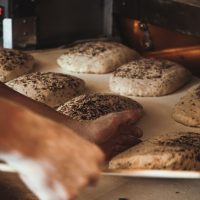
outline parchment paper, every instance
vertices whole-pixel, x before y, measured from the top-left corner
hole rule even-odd
[[[184,175],[183,173],[178,174],[176,173],[166,173],[162,171],[159,175],[156,173],[152,174],[151,178],[145,178],[145,173],[139,175],[139,178],[132,176],[128,177],[121,173],[115,173],[117,176],[101,176],[99,184],[95,187],[87,189],[84,193],[81,194],[77,200],[116,200],[125,197],[130,200],[167,200],[171,199],[176,200],[199,200],[200,194],[199,190],[200,186],[200,181],[191,178],[200,178],[200,173],[193,173]],[[193,128],[182,125],[174,121],[171,116],[173,107],[186,92],[191,87],[199,82],[200,80],[194,77],[191,82],[181,89],[174,93],[163,97],[147,98],[147,97],[139,98],[131,97],[139,102],[144,106],[145,114],[138,124],[139,127],[143,129],[144,134],[142,139],[151,138],[151,137],[173,131],[191,131],[200,132],[200,128]],[[51,71],[55,72],[68,73],[57,66],[56,59],[64,52],[63,48],[59,50],[53,50],[46,52],[38,52],[32,53],[38,62],[36,70],[43,71]],[[110,74],[103,75],[87,74],[80,74],[70,73],[85,80],[87,86],[91,91],[104,92],[110,92],[109,90],[108,83]],[[165,179],[167,175],[171,178],[169,179]]]
[[[160,97],[135,97],[129,96],[143,105],[145,113],[144,117],[139,121],[138,126],[144,131],[143,139],[150,138],[154,136],[167,133],[173,131],[191,131],[200,132],[200,128],[194,128],[185,126],[174,121],[171,116],[174,105],[176,104],[183,95],[185,95],[186,91],[194,85],[200,83],[200,79],[194,77],[192,81],[181,89],[172,94],[166,96]],[[85,80],[87,86],[89,90],[99,92],[103,92],[112,93],[109,89],[109,78],[111,74],[104,74],[102,75],[92,74],[70,73],[59,67],[57,63],[56,64],[56,59],[66,50],[62,49],[54,49],[54,50],[35,52],[31,53],[37,61],[35,71],[48,71],[57,72],[74,75]]]

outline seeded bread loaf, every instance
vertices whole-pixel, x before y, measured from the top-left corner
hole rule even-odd
[[[190,72],[180,65],[176,63],[166,60],[141,58],[137,60],[130,62],[118,68],[112,75],[110,79],[110,83],[109,83],[111,91],[121,94],[125,95],[136,96],[162,96],[171,93],[175,91],[181,87],[191,79],[191,75]]]
[[[176,133],[167,134],[150,139],[143,142],[114,157],[109,163],[109,168],[112,169],[157,169],[180,170],[200,170],[200,134],[191,132],[182,132]]]
[[[188,126],[200,127],[200,84],[188,91],[186,95],[180,99],[180,101],[176,104],[174,109],[173,112],[173,117],[175,120],[176,121],[185,125]]]
[[[110,94],[99,93],[96,93],[92,94],[87,94],[76,97],[70,100],[63,105],[58,108],[57,110],[62,113],[74,119],[79,120],[93,120],[98,118],[109,113],[116,112],[118,112],[130,109],[137,109],[141,111],[142,113],[143,109],[142,106],[137,102],[129,98],[123,96]]]
[[[15,78],[21,75],[25,74],[29,72],[33,69],[34,63],[35,62],[33,57],[30,55],[24,52],[16,50],[6,49],[0,49],[0,81],[5,82],[6,82]]]
[[[38,73],[33,73],[25,75],[24,75],[6,83],[7,85],[15,90],[20,93],[25,95],[26,96],[43,103],[49,106],[55,108],[72,98],[81,94],[85,89],[85,85],[84,81],[76,77],[68,75],[57,73],[50,72],[46,73],[42,73],[36,72]]]
[[[59,65],[67,71],[77,72],[84,73],[107,73],[112,71],[123,64],[128,62],[134,59],[139,57],[138,53],[135,51],[119,43],[114,42],[98,41],[90,41],[92,42],[81,43],[74,46],[70,48],[66,49],[65,53],[58,58],[57,61]]]

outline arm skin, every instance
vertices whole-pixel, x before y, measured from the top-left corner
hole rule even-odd
[[[13,101],[26,107],[32,111],[44,117],[46,117],[52,120],[62,124],[73,130],[82,137],[92,142],[97,144],[104,152],[106,154],[106,158],[110,158],[120,152],[125,150],[130,147],[140,142],[139,138],[142,136],[142,132],[139,128],[135,127],[134,123],[143,115],[140,111],[134,110],[125,111],[120,113],[115,113],[109,114],[100,118],[96,120],[85,123],[74,120],[66,116],[39,102],[33,100],[13,90],[4,84],[0,82],[0,97],[2,97]],[[113,147],[111,150],[111,146]]]
[[[15,91],[4,84],[0,82],[0,97],[2,97],[10,100],[24,106],[28,108],[34,112],[40,115],[48,118],[59,123],[61,123],[65,125],[74,130],[75,129],[80,129],[78,128],[82,125],[80,123],[75,120],[73,120],[66,116],[58,112],[57,112],[44,104],[41,103],[33,100]]]
[[[42,200],[67,200],[72,199],[79,193],[82,188],[90,183],[95,181],[100,173],[100,168],[103,162],[103,154],[97,146],[81,138],[70,129],[63,125],[41,116],[29,110],[25,107],[3,98],[0,98],[0,159],[5,161],[17,171],[21,178],[32,191]]]
[[[16,169],[20,174],[22,179],[31,190],[41,199],[51,199],[53,195],[57,195],[53,199],[60,200],[73,199],[79,193],[82,188],[92,182],[94,182],[100,173],[100,168],[103,162],[104,158],[102,153],[97,146],[83,139],[74,133],[77,133],[84,138],[97,144],[105,152],[107,159],[123,150],[139,142],[138,137],[142,137],[142,132],[132,124],[127,123],[130,121],[136,122],[142,114],[138,111],[127,111],[120,113],[116,113],[110,114],[93,121],[86,123],[81,123],[71,119],[57,112],[45,105],[30,99],[12,90],[2,83],[0,83],[0,159],[4,160]],[[43,198],[44,196],[49,194],[50,197]],[[32,173],[30,171],[33,165]]]

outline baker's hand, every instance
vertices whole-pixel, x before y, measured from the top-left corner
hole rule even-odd
[[[100,146],[102,150],[103,150],[105,154],[107,159],[109,159],[115,155],[133,146],[142,141],[139,139],[142,135],[142,130],[134,125],[141,118],[143,114],[141,110],[139,108],[138,110],[134,109],[135,110],[130,110],[116,113],[112,113],[102,117],[98,118],[97,120],[91,121],[85,124],[85,128],[83,129],[82,127],[82,130],[86,130],[87,132],[84,136],[84,137]],[[86,131],[82,131],[82,133],[84,132]]]
[[[83,187],[96,180],[100,172],[100,166],[103,160],[103,154],[95,145],[88,142],[78,136],[71,130],[59,124],[45,118],[41,117],[26,109],[18,105],[11,103],[7,100],[0,99],[0,106],[1,111],[0,120],[0,159],[3,159],[17,170],[23,180],[34,193],[42,200],[65,200],[74,198]]]
[[[100,146],[106,154],[106,157],[109,158],[118,153],[119,153],[136,144],[141,141],[138,138],[142,136],[142,131],[136,127],[134,123],[143,115],[141,109],[137,110],[132,110],[118,113],[114,113],[103,117],[91,122],[82,124],[75,120],[73,120],[66,116],[54,110],[43,104],[30,99],[18,93],[5,85],[0,83],[0,95],[8,99],[12,99],[22,105],[24,105],[40,115],[47,117],[53,120],[63,124],[69,127],[81,136],[88,140],[92,141]]]

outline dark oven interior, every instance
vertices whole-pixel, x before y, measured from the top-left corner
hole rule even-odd
[[[198,59],[200,52],[200,26],[197,25],[200,20],[200,2],[197,0],[108,0],[63,0],[56,1],[52,0],[0,0],[1,37],[3,42],[4,47],[18,48],[23,49],[36,48],[43,48],[56,47],[69,44],[77,40],[96,38],[105,38],[119,40],[127,45],[136,49],[146,56],[161,57],[168,58],[189,65],[198,74],[197,66],[199,65]]]

